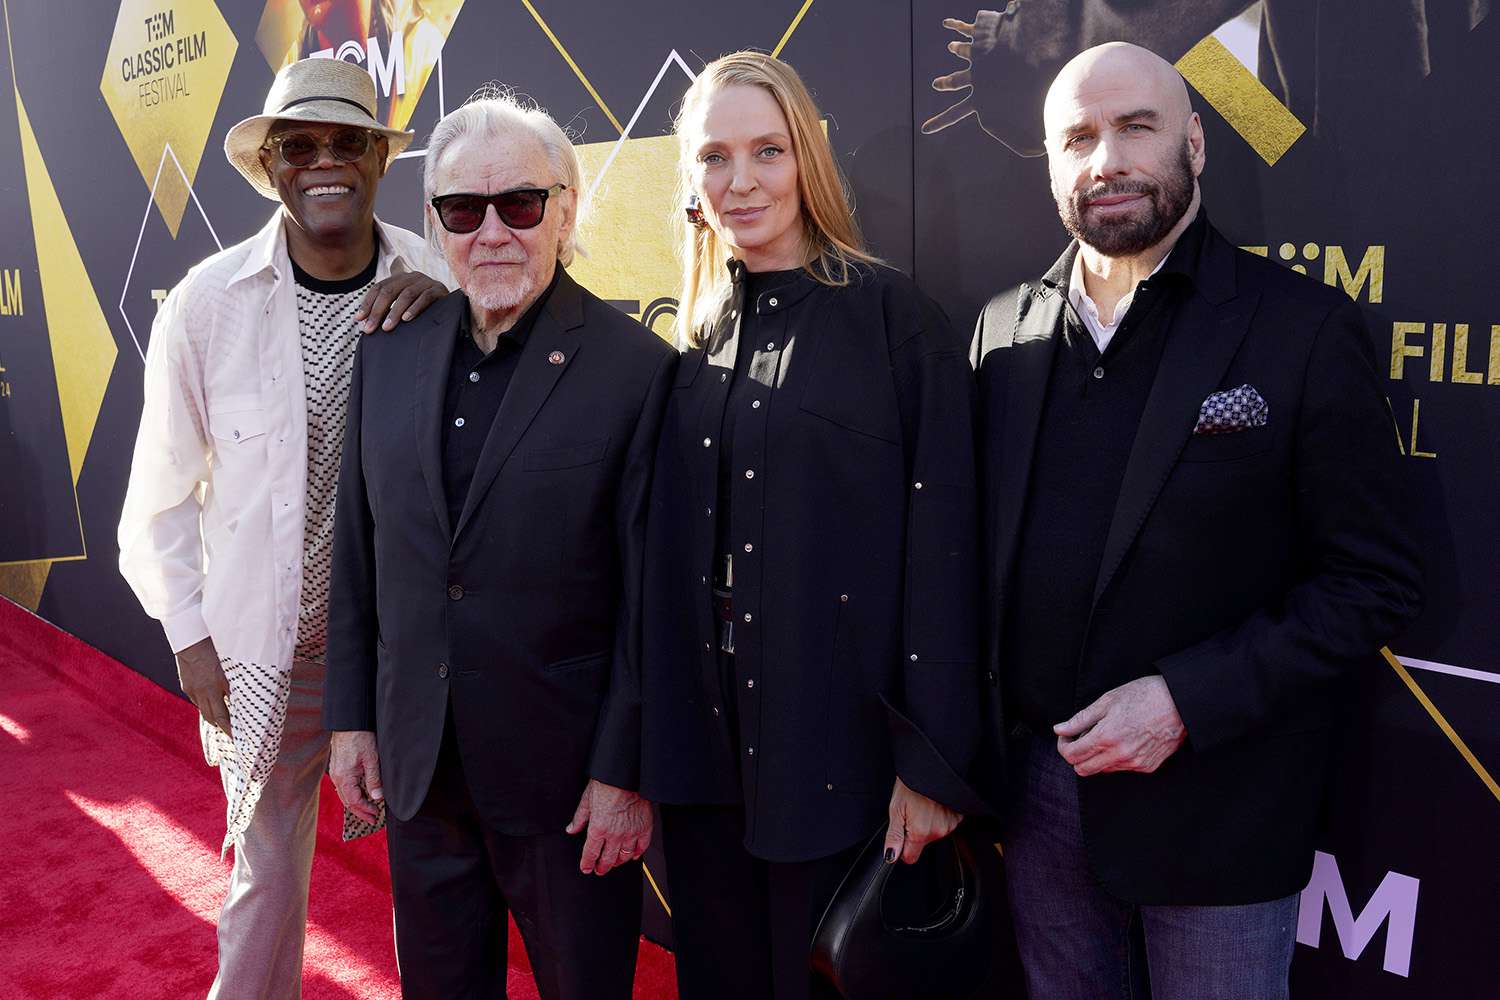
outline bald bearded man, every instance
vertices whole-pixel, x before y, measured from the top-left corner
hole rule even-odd
[[[991,299],[976,329],[987,494],[989,703],[1012,778],[1004,847],[1015,924],[1031,995],[1055,1000],[1129,997],[1143,970],[1131,953],[1142,941],[1154,1000],[1285,998],[1296,923],[1296,896],[1309,874],[1338,708],[1374,652],[1419,610],[1421,581],[1415,545],[1402,529],[1398,450],[1361,312],[1343,294],[1235,247],[1212,227],[1200,202],[1205,140],[1181,78],[1166,61],[1136,46],[1114,43],[1086,51],[1065,65],[1046,96],[1044,122],[1052,192],[1073,243],[1044,277]]]

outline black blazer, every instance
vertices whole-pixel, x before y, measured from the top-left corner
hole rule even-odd
[[[649,522],[644,654],[643,793],[673,803],[744,803],[748,851],[771,861],[823,858],[866,837],[882,822],[897,772],[915,789],[968,812],[978,808],[956,775],[971,760],[977,741],[977,521],[973,442],[973,377],[964,348],[939,308],[898,271],[862,267],[850,286],[833,289],[802,275],[794,285],[761,293],[758,301],[728,303],[710,329],[711,348],[686,351],[669,401],[657,455]],[[758,310],[759,333],[785,346],[783,380],[771,396],[755,497],[736,495],[735,511],[755,510],[754,553],[735,558],[736,666],[757,683],[738,700],[744,746],[731,748],[717,669],[718,624],[711,612],[719,435],[739,336],[731,309]]]
[[[485,822],[503,834],[526,835],[564,828],[589,776],[628,789],[637,785],[639,760],[639,623],[645,515],[655,440],[677,358],[672,347],[562,274],[534,325],[482,452],[459,523],[450,525],[443,485],[440,429],[451,357],[467,298],[455,292],[393,335],[363,338],[356,361],[337,506],[324,722],[330,730],[375,730],[388,808],[403,820],[412,817],[427,793],[449,707],[468,785]]]
[[[1076,709],[1121,684],[1144,675],[1163,674],[1187,728],[1187,743],[1154,774],[1107,774],[1080,779],[1080,807],[1091,866],[1106,889],[1126,900],[1154,904],[1243,904],[1300,891],[1309,877],[1337,711],[1351,681],[1420,606],[1418,549],[1403,527],[1401,458],[1359,307],[1337,291],[1232,246],[1210,226],[1193,290],[1179,306],[1125,471],[1094,590],[1094,603],[1081,657]],[[1044,393],[1063,318],[1075,244],[1040,282],[997,296],[983,310],[975,336],[983,428],[987,613],[986,655],[993,683],[1003,681],[1000,631]],[[1209,436],[1192,434],[1205,396],[1248,383],[1269,403],[1267,426]],[[989,706],[999,716],[998,686]]]

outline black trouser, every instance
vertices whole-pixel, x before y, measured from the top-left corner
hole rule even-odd
[[[661,806],[661,831],[671,895],[673,938],[680,1000],[820,1000],[839,996],[829,985],[814,981],[810,966],[810,946],[819,918],[859,851],[857,845],[830,857],[796,863],[774,863],[755,858],[743,848],[744,810],[737,806]]]
[[[639,938],[641,899],[640,866],[633,862],[602,876],[581,874],[579,864],[584,838],[559,832],[527,836],[505,836],[486,828],[473,806],[449,720],[428,797],[412,820],[389,819],[388,844],[394,901],[398,963],[405,1000],[497,1000],[506,996],[507,912],[516,918],[542,1000],[630,1000]]]

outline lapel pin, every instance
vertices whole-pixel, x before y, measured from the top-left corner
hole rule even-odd
[[[554,365],[560,365],[564,363],[566,358],[562,351],[554,351],[549,354],[548,359],[549,362]]]

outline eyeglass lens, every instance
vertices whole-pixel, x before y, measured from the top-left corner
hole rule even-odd
[[[450,232],[461,234],[475,231],[483,225],[487,205],[494,204],[501,221],[510,229],[526,229],[536,227],[542,220],[548,193],[540,190],[519,190],[490,196],[470,195],[459,195],[442,198],[438,208],[440,220]]]
[[[303,132],[284,133],[277,138],[282,158],[291,167],[307,167],[317,159],[319,146],[325,144],[312,134]],[[325,142],[335,158],[346,163],[358,160],[369,150],[370,133],[364,129],[349,128],[336,131]]]

